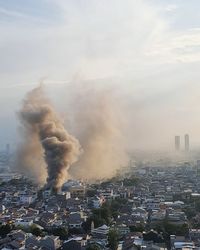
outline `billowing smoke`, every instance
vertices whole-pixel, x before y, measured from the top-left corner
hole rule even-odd
[[[121,104],[121,100],[114,88],[96,86],[94,82],[84,82],[82,83],[78,83],[71,93],[72,99],[73,112],[70,117],[73,116],[72,126],[75,134],[79,139],[82,146],[83,146],[84,152],[81,156],[78,163],[74,167],[70,169],[70,173],[75,177],[93,181],[99,179],[104,179],[112,177],[116,175],[117,171],[127,164],[127,157],[122,129],[123,127],[123,118],[120,106]]]
[[[26,170],[32,176],[40,182],[44,182],[46,177],[46,187],[58,190],[67,178],[69,168],[77,159],[81,151],[79,142],[65,130],[62,120],[58,117],[52,106],[45,96],[41,86],[28,93],[24,101],[22,109],[19,113],[19,117],[21,122],[22,128],[21,128],[25,136],[23,142],[23,143],[19,149],[18,156],[19,159],[18,164],[19,167]]]

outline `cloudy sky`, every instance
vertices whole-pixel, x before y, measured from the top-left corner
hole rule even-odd
[[[112,86],[123,90],[124,95],[127,99],[126,107],[129,111],[130,122],[129,127],[133,132],[133,147],[139,147],[168,148],[173,147],[173,139],[175,134],[190,133],[192,146],[200,146],[200,18],[199,14],[200,4],[199,0],[91,0],[0,0],[0,108],[0,138],[1,146],[8,142],[15,143],[17,123],[16,114],[25,93],[38,83],[42,78],[55,102],[59,102],[60,95],[66,87],[69,82],[73,84],[73,79],[90,80],[96,82],[96,79],[103,79],[97,84],[105,84],[112,82]]]

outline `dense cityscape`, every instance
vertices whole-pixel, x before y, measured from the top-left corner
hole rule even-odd
[[[9,144],[1,153],[0,213],[0,249],[75,249],[79,250],[106,249],[120,249],[124,250],[139,249],[199,249],[200,243],[200,160],[182,160],[158,159],[149,161],[145,160],[130,161],[129,165],[118,171],[114,178],[91,183],[75,180],[67,180],[60,190],[56,193],[35,184],[29,179],[9,168],[12,157],[9,151]],[[187,138],[184,154],[189,154],[189,143]],[[177,140],[175,137],[175,149],[179,150],[177,146]]]
[[[5,0],[0,0],[0,172],[0,250],[200,250],[200,61],[200,0]]]

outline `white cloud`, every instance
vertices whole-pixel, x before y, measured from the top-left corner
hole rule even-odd
[[[166,6],[165,9],[167,12],[175,12],[173,11],[177,10],[178,6],[175,4],[170,4]]]
[[[142,1],[126,1],[123,3],[120,1],[80,1],[78,5],[77,1],[50,1],[60,7],[61,22],[53,25],[45,26],[32,23],[32,17],[30,17],[30,22],[17,22],[11,25],[10,22],[6,25],[0,26],[1,35],[0,47],[3,51],[0,63],[5,64],[5,59],[9,60],[8,67],[15,64],[17,72],[27,70],[37,72],[37,74],[48,75],[51,77],[71,77],[77,71],[83,71],[87,78],[100,77],[104,77],[114,75],[121,75],[125,74],[127,68],[135,67],[135,71],[143,66],[143,60],[146,60],[145,53],[157,39],[159,39],[165,29],[165,22],[159,18],[156,11]]]
[[[191,106],[185,102],[187,92],[183,91],[190,82],[197,82],[200,76],[196,69],[199,65],[200,51],[200,30],[191,28],[179,30],[171,19],[171,15],[166,15],[166,11],[172,12],[175,17],[179,9],[179,4],[164,4],[162,9],[155,3],[158,1],[136,0],[101,0],[66,0],[50,0],[41,2],[51,5],[51,9],[56,9],[56,17],[48,18],[44,16],[37,16],[33,13],[28,14],[15,8],[0,6],[0,14],[5,18],[0,21],[0,73],[1,81],[0,86],[2,103],[9,99],[10,108],[7,116],[13,115],[13,110],[24,95],[24,92],[45,75],[49,81],[55,81],[71,80],[77,75],[87,79],[102,78],[118,78],[118,85],[125,85],[129,92],[142,107],[146,105],[148,110],[144,109],[144,114],[155,119],[158,114],[160,123],[164,122],[163,108],[170,117],[172,113],[174,123],[180,125],[175,119],[180,110],[191,110]],[[8,92],[7,85],[21,85],[20,90],[13,93]],[[177,101],[176,96],[179,91],[184,93]],[[144,118],[146,125],[149,118]],[[200,89],[195,86],[194,92]],[[168,136],[173,130],[172,126]],[[153,112],[150,107],[155,108]],[[22,89],[24,85],[28,87]],[[177,106],[177,110],[172,106]]]
[[[154,57],[156,56],[159,57],[169,63],[176,63],[183,62],[188,63],[199,62],[200,60],[200,29],[189,29],[191,30],[187,30],[184,32],[174,32],[170,34],[170,32],[166,38],[166,39],[154,44],[154,46],[152,46],[151,50],[147,52],[147,55]]]

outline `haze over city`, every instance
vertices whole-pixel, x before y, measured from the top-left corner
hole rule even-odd
[[[88,90],[99,93],[99,95],[108,95],[110,108],[115,111],[118,122],[114,124],[120,131],[124,146],[126,149],[155,150],[174,150],[174,135],[190,134],[191,148],[200,147],[200,141],[199,72],[200,19],[198,11],[200,3],[194,0],[188,1],[166,1],[162,0],[120,1],[53,1],[8,1],[0,1],[0,23],[1,37],[0,50],[1,54],[0,63],[0,73],[1,81],[0,88],[1,114],[0,135],[2,148],[6,143],[11,143],[16,149],[19,123],[16,114],[19,110],[26,93],[43,81],[47,94],[52,101],[57,110],[65,120],[66,128],[78,135],[78,131],[73,128],[73,112],[79,100],[77,96],[86,94]]]

